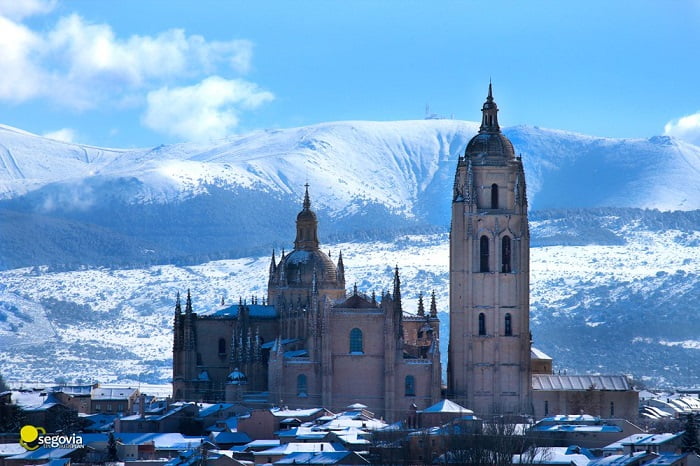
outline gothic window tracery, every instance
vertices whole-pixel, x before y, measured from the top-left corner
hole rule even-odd
[[[353,328],[350,333],[349,338],[349,353],[363,353],[363,338],[362,331],[358,328]]]

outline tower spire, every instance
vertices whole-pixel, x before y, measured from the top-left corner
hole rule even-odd
[[[394,277],[394,287],[393,291],[394,297],[393,295],[394,301],[399,305],[397,306],[401,307],[401,300],[400,281],[398,265],[395,266]]]
[[[304,250],[309,251],[318,250],[319,246],[317,231],[318,223],[316,215],[311,209],[311,204],[308,187],[310,186],[306,182],[305,187],[305,191],[302,211],[297,216],[296,224],[297,228],[297,233],[294,245],[296,250]]]
[[[305,185],[305,194],[303,204],[303,209],[306,210],[310,210],[310,208],[311,204],[308,190],[309,186],[308,181]]]
[[[485,102],[482,108],[482,122],[479,133],[496,133],[500,132],[500,129],[497,118],[498,108],[493,98],[492,85],[491,80],[489,83],[488,94]]]
[[[423,297],[423,293],[421,292],[420,291],[418,305],[417,315],[422,317],[425,315]]]
[[[190,289],[188,289],[187,294],[186,303],[185,312],[187,315],[191,315],[192,313],[192,306]]]

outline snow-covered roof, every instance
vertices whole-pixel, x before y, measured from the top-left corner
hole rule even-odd
[[[593,459],[589,462],[589,466],[620,466],[638,464],[647,456],[656,457],[654,454],[643,451],[635,452],[631,454],[615,455],[611,455],[606,457]]]
[[[285,465],[286,464],[350,464],[343,462],[347,456],[360,456],[350,451],[324,451],[322,452],[299,452],[290,454],[275,462],[275,464]],[[369,460],[365,463],[369,464]],[[358,464],[353,462],[352,464]]]
[[[368,408],[369,407],[361,403],[355,403],[348,406],[347,407],[347,408],[352,410],[361,409],[359,410]]]
[[[297,452],[322,452],[347,451],[345,448],[338,444],[334,444],[326,442],[312,442],[306,443],[290,442],[265,450],[254,452],[252,454],[256,456],[263,455],[286,455]]]
[[[198,447],[202,444],[201,443],[207,440],[207,437],[197,436],[188,437],[178,433],[119,433],[114,436],[121,443],[127,445],[139,445],[148,444],[152,442],[155,448],[161,450],[181,450]]]
[[[247,433],[243,432],[212,432],[211,437],[217,444],[236,443],[241,444],[245,444],[251,441],[251,439]]]
[[[96,401],[103,400],[126,400],[133,396],[138,389],[129,387],[117,388],[110,388],[98,387],[92,389],[91,395],[91,399]]]
[[[553,359],[542,351],[534,347],[531,347],[531,359],[547,360],[551,360]]]
[[[307,417],[312,416],[324,410],[324,408],[293,409],[288,409],[273,408],[269,411],[276,417],[279,418],[283,418],[296,417],[294,418]]]
[[[532,377],[532,384],[533,390],[572,390],[579,391],[593,389],[599,390],[622,391],[632,390],[626,377],[621,375],[566,375],[544,374],[534,374]]]
[[[201,403],[200,408],[198,413],[198,417],[205,417],[210,416],[218,412],[226,410],[232,408],[235,404],[225,403],[213,403],[215,404]]]
[[[537,425],[532,427],[531,430],[543,432],[597,432],[601,433],[606,432],[621,432],[623,431],[621,427],[615,425],[595,424],[554,424],[552,425]]]
[[[277,340],[272,340],[261,345],[261,348],[266,349],[272,349],[275,344]],[[301,341],[300,339],[292,338],[290,339],[283,339],[279,342],[283,345],[285,345]]]
[[[70,386],[58,386],[53,388],[53,392],[60,392],[68,395],[75,396],[88,396],[91,394],[93,387],[92,385],[72,385]]]
[[[20,454],[28,451],[18,443],[0,443],[0,458],[3,457],[12,456]]]
[[[681,437],[684,433],[680,432],[678,433],[671,433],[649,434],[648,433],[634,434],[612,443],[603,448],[604,451],[622,451],[626,446],[630,446],[632,445],[642,447],[656,445],[660,445]]]
[[[568,447],[537,447],[533,456],[529,450],[521,455],[513,455],[512,464],[546,464],[551,465],[556,464],[582,466],[588,465],[590,459],[583,454],[569,453]]]
[[[445,399],[421,411],[417,411],[420,413],[458,413],[467,415],[468,414],[473,414],[474,412],[462,406],[447,399]]]
[[[271,305],[253,304],[247,304],[243,305],[249,310],[249,317],[267,319],[279,317],[278,316],[275,306]],[[233,305],[202,313],[203,316],[212,317],[227,317],[234,318],[239,316],[240,304]]]

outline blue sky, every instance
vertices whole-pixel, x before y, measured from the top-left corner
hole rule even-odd
[[[478,121],[488,82],[492,78],[502,126],[524,124],[613,137],[647,137],[666,133],[700,144],[700,1],[514,1],[510,2],[446,1],[190,1],[0,0],[0,123],[74,142],[113,147],[136,147],[190,140],[207,140],[264,128],[290,127],[337,120],[396,120],[424,118],[427,104],[437,115]]]

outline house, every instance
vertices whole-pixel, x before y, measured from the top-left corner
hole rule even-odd
[[[578,445],[589,449],[601,448],[629,435],[643,433],[639,427],[623,419],[603,419],[588,415],[560,415],[542,419],[526,431],[526,436],[539,446],[554,447],[567,447],[571,445]]]
[[[532,374],[533,405],[535,418],[540,418],[558,414],[585,413],[604,418],[620,418],[633,420],[637,418],[639,406],[639,400],[638,393],[633,389],[625,376],[621,375],[570,375],[548,374]]]
[[[417,411],[418,419],[418,427],[424,427],[437,426],[445,424],[456,419],[470,420],[479,423],[481,422],[474,416],[474,412],[462,406],[447,399],[444,399],[433,405],[422,410]]]
[[[277,465],[313,464],[333,465],[358,465],[371,464],[368,460],[356,453],[351,451],[317,452],[299,452],[290,454],[272,464]]]
[[[260,464],[273,463],[279,461],[288,455],[296,453],[314,453],[343,452],[350,453],[339,444],[325,443],[287,443],[271,448],[253,453],[254,459],[256,465]]]
[[[98,386],[91,389],[90,396],[90,408],[88,412],[91,414],[99,413],[114,414],[118,413],[123,414],[130,414],[134,404],[139,395],[139,391],[137,388],[117,386]]]
[[[678,433],[666,433],[650,434],[646,433],[638,434],[634,434],[612,443],[603,448],[603,452],[604,456],[627,454],[642,451],[648,451],[656,453],[676,453],[680,451],[682,444],[683,431]]]

